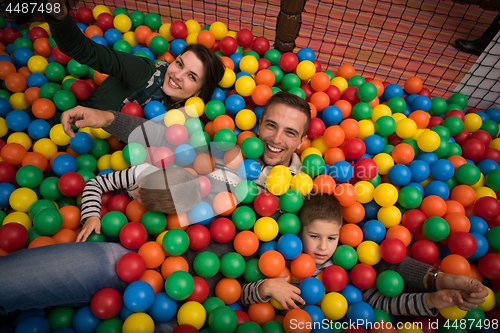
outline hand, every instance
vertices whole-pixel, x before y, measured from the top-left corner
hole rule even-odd
[[[287,282],[288,276],[284,277],[272,278],[266,280],[260,285],[258,290],[259,294],[262,298],[270,296],[271,297],[281,304],[281,305],[286,311],[290,311],[289,304],[291,308],[297,309],[299,308],[295,302],[296,301],[302,304],[305,304],[304,300],[300,297],[300,289],[292,285]]]
[[[80,106],[76,106],[76,107],[67,111],[63,112],[63,114],[61,122],[65,133],[72,138],[74,138],[75,134],[72,129],[72,125],[75,125],[80,128],[87,127],[95,128],[99,128],[108,126],[112,123],[114,119],[114,115],[108,111],[104,111],[86,107]]]
[[[436,290],[448,289],[452,289],[459,292],[461,297],[465,303],[475,304],[475,305],[484,303],[486,295],[488,297],[488,291],[481,282],[473,278],[458,274],[449,274],[440,272],[437,277],[436,284]]]
[[[462,310],[467,311],[477,308],[478,303],[472,303],[464,299],[459,291],[454,289],[444,289],[431,293],[426,293],[426,301],[429,308],[435,308],[440,309],[455,306]]]
[[[77,242],[85,242],[90,235],[95,229],[95,234],[100,234],[101,224],[100,218],[96,216],[93,216],[88,218],[83,226],[81,231],[78,235],[76,241]]]

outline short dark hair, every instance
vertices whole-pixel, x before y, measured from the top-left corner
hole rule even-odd
[[[188,171],[182,168],[174,167],[175,168],[162,169],[145,176],[139,180],[139,184],[138,193],[140,198],[140,202],[146,209],[167,214],[178,214],[186,212],[201,202],[201,187],[198,178]],[[182,189],[178,187],[174,189],[175,185],[182,185]]]
[[[208,48],[202,44],[191,44],[184,48],[181,54],[190,51],[194,53],[199,60],[203,63],[205,71],[204,81],[201,89],[199,97],[203,100],[205,104],[209,102],[215,89],[222,78],[224,74],[225,68],[223,63],[221,59],[213,52]]]
[[[271,97],[267,102],[264,107],[261,118],[263,120],[269,108],[269,107],[275,104],[283,104],[295,109],[305,114],[307,119],[304,125],[304,129],[302,137],[306,135],[308,131],[311,118],[311,114],[310,107],[307,101],[291,93],[284,91],[280,91]]]
[[[324,220],[340,225],[343,223],[343,213],[342,206],[334,195],[324,194],[307,195],[304,199],[303,205],[300,211],[300,219],[302,228],[310,225],[315,220]]]

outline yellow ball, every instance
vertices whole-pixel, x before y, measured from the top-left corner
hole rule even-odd
[[[413,136],[412,139],[417,140],[418,140],[418,137],[426,130],[424,129],[417,129],[417,130]]]
[[[496,303],[496,297],[494,292],[488,287],[485,288],[488,290],[488,294],[485,299],[485,302],[481,304],[478,305],[479,308],[485,312],[487,312],[491,310],[495,307]]]
[[[169,230],[166,230],[162,232],[157,236],[155,241],[161,245],[164,246],[162,245],[163,239],[165,235],[168,231]]]
[[[341,93],[345,92],[343,91],[348,88],[348,83],[346,79],[342,77],[334,77],[330,82],[330,84],[336,86],[340,91]]]
[[[254,79],[248,76],[242,76],[236,80],[235,89],[238,94],[244,97],[247,97],[251,95],[256,86],[255,81]]]
[[[291,189],[298,191],[302,196],[304,196],[308,194],[312,191],[313,187],[313,181],[311,177],[305,173],[299,173],[292,177],[291,182]]]
[[[276,172],[274,173],[271,172],[266,179],[266,187],[268,191],[274,195],[279,196],[283,195],[285,193],[290,189],[291,175],[289,176],[285,173]]]
[[[420,328],[418,323],[408,322],[403,323],[405,324],[401,323],[401,327],[397,328],[397,332],[400,333],[424,333],[422,329]]]
[[[500,138],[497,138],[493,140],[492,141],[489,146],[490,147],[495,149],[500,150]]]
[[[185,110],[188,116],[193,117],[199,117],[203,115],[205,111],[205,104],[201,98],[196,96],[194,96],[186,100],[185,105]]]
[[[237,32],[233,31],[228,31],[227,35],[225,36],[228,36],[233,37],[236,41],[237,37]]]
[[[111,168],[115,171],[119,171],[124,170],[130,167],[130,163],[129,165],[125,160],[123,156],[123,152],[124,151],[120,150],[119,151],[115,151],[111,156],[110,160],[110,164]]]
[[[375,127],[372,121],[370,120],[363,119],[358,122],[360,130],[360,131],[357,137],[358,138],[362,140],[371,135],[375,134]]]
[[[490,188],[486,187],[479,187],[475,189],[474,189],[476,193],[476,197],[475,201],[476,201],[481,198],[487,196],[492,197],[496,199],[497,197],[496,193]]]
[[[93,138],[91,139],[95,139],[96,138],[94,134],[93,129],[89,127],[84,127],[86,128],[82,128],[78,129],[78,132],[83,132],[88,134]]]
[[[51,35],[50,28],[47,22],[44,22],[39,25],[38,26],[42,28],[47,31],[47,32],[50,36],[50,33]]]
[[[26,150],[30,149],[32,144],[32,140],[29,135],[23,132],[15,132],[10,135],[7,140],[7,143],[17,143],[23,146]]]
[[[198,331],[202,328],[205,322],[206,318],[206,311],[202,304],[198,302],[192,301],[188,301],[182,305],[179,309],[177,313],[177,320],[179,325],[188,324],[194,326]]]
[[[26,101],[24,97],[24,93],[20,92],[18,92],[13,94],[12,94],[9,99],[9,101],[12,107],[12,109],[19,110],[23,110],[27,108],[28,108],[29,104]]]
[[[38,55],[33,55],[28,61],[28,65],[27,63],[29,70],[33,73],[40,73],[44,74],[45,73],[45,69],[48,64],[48,62],[46,58],[42,56]]]
[[[360,244],[359,244],[356,250],[358,256],[358,260],[362,263],[368,264],[372,266],[378,263],[381,259],[380,248],[378,244],[372,241],[364,241]]]
[[[413,136],[417,130],[417,126],[415,122],[411,119],[407,118],[405,119],[401,119],[396,125],[396,133],[400,138],[405,139],[413,137]]]
[[[65,133],[63,129],[62,124],[55,124],[50,131],[50,138],[53,142],[59,146],[64,146],[69,144],[71,138]]]
[[[169,23],[164,23],[166,24],[162,24],[159,29],[159,34],[162,36],[169,42],[173,41],[175,38],[171,35],[170,30],[171,24]]]
[[[131,47],[138,45],[139,43],[137,40],[133,31],[127,31],[129,32],[125,32],[122,37],[123,40],[128,42],[129,43]]]
[[[96,138],[104,140],[108,139],[112,135],[101,128],[92,128],[91,130],[90,128],[92,138]]]
[[[429,176],[427,179],[419,183],[423,188],[424,186],[424,190],[425,189],[427,185],[431,182],[435,180],[432,176]]]
[[[97,163],[97,167],[99,171],[101,171],[107,169],[112,169],[111,166],[110,159],[111,161],[111,154],[105,154],[98,159]]]
[[[123,14],[119,14],[114,18],[113,22],[114,28],[121,32],[122,34],[128,32],[132,27],[132,22],[130,18],[127,15]]]
[[[3,225],[10,223],[18,223],[22,225],[28,230],[33,226],[32,222],[28,215],[24,212],[12,212],[6,216],[3,221],[2,224]]]
[[[466,115],[465,114],[464,125],[464,129],[468,131],[469,132],[474,132],[480,129],[482,125],[482,118],[478,115],[474,113],[470,113]]]
[[[391,110],[388,106],[383,104],[379,104],[373,108],[372,113],[371,120],[375,123],[380,117],[385,116],[390,116],[392,115],[392,111]]]
[[[388,183],[383,183],[379,185],[374,189],[374,198],[377,204],[383,207],[388,207],[392,206],[397,202],[398,198],[398,192],[397,188],[393,185]]]
[[[67,80],[68,79],[73,79],[77,80],[80,78],[72,75],[68,75],[64,77],[62,81],[63,82]]]
[[[242,109],[244,110],[239,111],[236,116],[235,118],[235,122],[238,128],[244,131],[251,130],[255,125],[257,121],[257,119],[255,114],[252,110],[246,109]]]
[[[35,27],[37,27],[43,22],[37,21],[32,22],[29,26],[29,28],[30,30]]]
[[[272,299],[271,297],[270,302],[273,306],[276,309],[282,311],[280,310],[284,310],[284,309],[278,301],[276,301],[273,297]]]
[[[111,14],[110,10],[107,6],[103,5],[98,5],[93,9],[93,13],[94,19],[98,19],[96,18],[102,13],[107,13]]]
[[[0,117],[0,137],[1,137],[5,136],[8,132],[9,129],[4,118]]]
[[[456,306],[451,306],[453,307],[450,307],[439,309],[439,313],[446,319],[448,319],[452,321],[457,320],[464,318],[467,313],[468,312],[460,309]]]
[[[230,88],[234,83],[236,79],[236,75],[235,75],[234,71],[228,68],[225,68],[225,71],[222,79],[220,80],[219,85],[220,86],[223,88]]]
[[[35,142],[33,146],[33,150],[34,152],[38,152],[42,154],[48,159],[57,152],[58,149],[56,144],[49,139],[47,138],[42,138]]]
[[[240,70],[252,74],[256,73],[258,69],[258,62],[256,58],[252,56],[248,55],[243,57],[240,61]]]
[[[431,130],[427,130],[420,134],[420,135],[417,140],[417,144],[420,149],[425,152],[432,152],[439,148],[441,140],[439,134]]]
[[[384,207],[380,208],[377,214],[377,219],[387,228],[400,224],[401,220],[402,217],[401,212],[396,206],[392,206],[390,207]]]
[[[197,41],[198,33],[191,33],[186,37],[186,41],[187,45],[190,45],[197,44]]]
[[[12,209],[16,211],[23,212],[28,212],[28,211],[32,204],[38,200],[37,194],[31,189],[27,188],[20,188],[13,191],[9,198],[9,203]]]
[[[367,181],[359,181],[354,185],[357,195],[357,201],[363,204],[367,203],[373,200],[374,194],[374,185]]]
[[[200,24],[196,20],[190,19],[185,22],[187,28],[188,34],[188,35],[194,33],[199,33],[201,30]]]
[[[303,60],[297,65],[296,70],[297,76],[302,80],[309,80],[316,72],[316,68],[313,62],[312,62],[308,60]]]
[[[210,33],[211,31],[215,38],[215,39],[220,41],[223,38],[227,35],[228,30],[225,24],[221,22],[214,22],[210,27]]]
[[[322,157],[322,155],[321,151],[317,148],[313,147],[308,147],[310,148],[306,148],[302,153],[300,157],[301,157],[301,159],[302,163],[304,159],[308,156],[312,154],[315,154],[321,157]]]
[[[273,167],[269,173],[269,176],[273,175],[279,177],[283,177],[289,181],[291,181],[292,175],[290,169],[283,165],[277,165]]]
[[[320,138],[313,139],[311,145],[311,146],[320,150],[320,151],[323,156],[330,147],[324,142],[324,141],[323,137],[318,137]]]
[[[480,176],[480,180],[474,184],[472,185],[470,186],[475,189],[481,187],[485,186],[485,181],[484,176],[481,172]]]
[[[330,292],[324,296],[320,303],[320,307],[324,314],[327,319],[336,321],[342,318],[347,314],[348,304],[345,298],[342,294],[335,292]]]
[[[267,242],[273,240],[278,235],[279,231],[279,227],[277,222],[273,218],[269,217],[261,217],[255,222],[254,227],[254,232],[261,241]]]
[[[124,322],[122,328],[122,333],[153,333],[155,329],[154,321],[150,316],[144,313],[132,313]]]
[[[394,166],[394,161],[391,155],[390,155],[386,153],[379,153],[373,157],[373,161],[377,164],[378,169],[378,173],[381,175],[387,175],[391,167]]]
[[[396,113],[392,115],[393,118],[396,122],[397,124],[400,120],[404,119],[407,119],[407,117],[402,113]]]
[[[182,112],[182,111],[175,109],[171,109],[166,113],[164,118],[164,122],[167,127],[169,127],[172,125],[177,124],[184,125],[186,120],[185,116]]]

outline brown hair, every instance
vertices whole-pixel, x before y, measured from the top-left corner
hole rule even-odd
[[[141,204],[147,209],[168,214],[177,214],[187,212],[201,201],[201,188],[198,178],[188,171],[182,168],[174,167],[175,168],[162,169],[140,178],[138,192]]]
[[[311,118],[311,114],[310,107],[307,101],[291,93],[285,91],[281,91],[272,96],[267,102],[262,113],[261,119],[264,119],[269,107],[275,104],[283,104],[287,106],[295,109],[306,115],[307,120],[304,126],[304,130],[302,134],[302,138],[306,135],[308,131]]]
[[[300,219],[302,228],[303,228],[309,225],[315,220],[325,220],[342,226],[343,218],[343,212],[342,207],[335,196],[327,194],[317,194],[315,195],[309,195],[304,198],[304,202],[300,212]]]

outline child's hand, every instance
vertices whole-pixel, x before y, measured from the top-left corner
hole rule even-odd
[[[95,230],[96,234],[100,234],[101,224],[100,218],[96,216],[93,216],[88,218],[83,226],[81,231],[77,237],[76,242],[85,242],[91,233]]]
[[[302,304],[305,304],[304,300],[300,297],[300,289],[294,286],[287,282],[288,277],[279,277],[277,278],[272,278],[268,279],[262,283],[259,287],[259,294],[262,298],[270,296],[271,297],[281,304],[281,305],[286,311],[290,311],[289,304],[291,308],[298,309],[298,305],[294,303],[296,301]]]
[[[467,311],[477,308],[477,304],[469,302],[462,297],[460,291],[453,289],[443,289],[438,291],[431,293],[426,294],[426,298],[427,304],[429,308],[435,308],[440,309],[455,306],[462,310]]]

